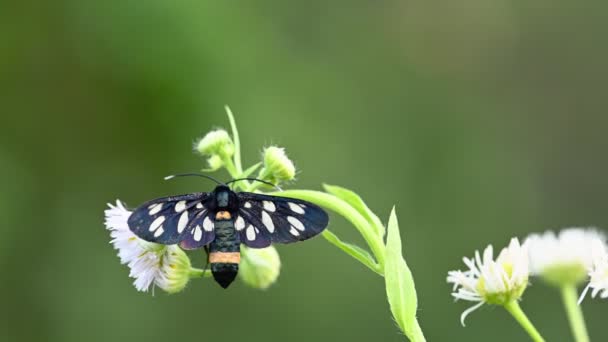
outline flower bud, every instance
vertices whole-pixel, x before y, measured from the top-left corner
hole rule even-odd
[[[160,261],[160,269],[154,283],[163,290],[169,293],[176,293],[182,291],[189,281],[190,277],[191,264],[189,258],[185,252],[177,246],[174,245],[168,246]]]
[[[201,139],[196,144],[195,149],[201,154],[205,156],[210,156],[212,157],[217,155],[221,158],[230,158],[234,155],[235,147],[233,142],[229,135],[226,131],[222,129],[218,129],[210,132]]]
[[[261,249],[254,249],[241,246],[241,263],[238,274],[243,281],[249,286],[260,289],[265,289],[275,283],[280,273],[280,258],[278,253],[273,246]]]
[[[278,183],[291,180],[295,177],[295,167],[292,161],[286,156],[284,148],[274,146],[270,146],[265,149],[263,154],[264,158],[264,169],[259,173],[273,183]]]
[[[209,167],[206,171],[210,171],[209,172],[218,170],[219,169],[224,165],[224,163],[219,155],[214,155],[207,159],[207,163]]]

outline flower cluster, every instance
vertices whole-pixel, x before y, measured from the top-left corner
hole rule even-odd
[[[501,251],[498,257],[494,261],[492,245],[488,246],[481,255],[477,250],[474,258],[462,259],[469,270],[463,271],[458,270],[448,272],[447,282],[453,284],[453,298],[479,303],[464,312],[461,317],[462,325],[467,315],[485,303],[505,306],[521,299],[527,285],[529,276],[537,276],[554,286],[560,287],[569,286],[577,286],[589,281],[579,300],[582,300],[589,289],[593,298],[599,294],[601,298],[608,298],[608,254],[604,236],[594,229],[570,228],[557,233],[549,231],[542,234],[532,234],[526,238],[522,246],[515,237],[509,245]]]

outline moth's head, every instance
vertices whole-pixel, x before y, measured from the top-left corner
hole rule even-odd
[[[228,207],[231,201],[230,200],[233,195],[233,193],[227,185],[222,185],[217,186],[214,191],[215,195],[216,203],[218,207]]]

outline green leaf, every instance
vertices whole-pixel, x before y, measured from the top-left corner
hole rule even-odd
[[[383,238],[385,233],[385,228],[378,216],[373,213],[367,206],[360,196],[354,192],[348,189],[342,187],[324,184],[324,188],[326,191],[343,200],[349,204],[365,217],[369,224],[373,226],[379,235]]]
[[[348,243],[344,242],[336,235],[327,228],[322,234],[325,239],[346,253],[350,255],[372,270],[380,275],[383,275],[380,267],[369,252],[365,250],[358,246]]]
[[[412,341],[416,342],[425,340],[416,318],[417,304],[417,297],[412,274],[402,256],[402,246],[398,223],[394,207],[389,218],[386,246],[386,250],[385,265],[384,269],[387,295],[391,310],[395,320],[405,335]]]

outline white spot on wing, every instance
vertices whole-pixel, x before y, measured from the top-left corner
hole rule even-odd
[[[194,240],[199,241],[201,240],[202,236],[202,231],[200,226],[198,225],[197,225],[194,230]]]
[[[177,227],[177,232],[181,234],[186,227],[188,223],[188,211],[184,211],[181,215],[179,219]]]
[[[199,202],[196,206],[197,209],[202,209],[203,208],[203,204]]]
[[[246,230],[246,235],[247,239],[251,241],[255,240],[256,236],[256,234],[253,226],[251,225],[250,224]]]
[[[175,205],[175,208],[174,208],[177,213],[184,211],[186,208],[186,201],[184,200],[180,201]]]
[[[149,207],[149,215],[154,215],[158,213],[162,210],[163,204],[164,203],[156,203],[158,204],[154,204]]]
[[[273,223],[272,219],[268,213],[264,211],[262,211],[262,223],[266,226],[267,230],[271,233],[273,233],[275,229],[274,223]]]
[[[165,220],[165,218],[164,216],[160,216],[154,220],[150,225],[149,230],[151,232],[155,231],[158,227],[160,227]]]
[[[245,223],[244,219],[240,216],[238,216],[235,222],[235,226],[236,230],[240,231],[240,230],[244,229],[245,225]]]
[[[299,236],[300,234],[295,228],[291,227],[289,232],[293,235],[295,236]]]
[[[156,231],[154,234],[154,237],[158,237],[164,233],[164,230],[162,226],[160,226]]]
[[[269,212],[274,212],[276,211],[276,207],[274,203],[270,201],[263,201],[263,206],[264,210],[268,211]]]
[[[252,206],[252,204],[251,203],[247,201],[246,203],[245,201],[244,207],[247,208],[251,208]]]
[[[206,216],[203,222],[203,227],[205,231],[212,231],[214,227],[214,226],[213,222],[209,219],[209,216]]]
[[[304,214],[305,212],[303,208],[299,205],[294,203],[289,202],[288,205],[291,210],[292,211],[299,214]]]
[[[295,228],[301,231],[305,231],[305,227],[301,221],[294,217],[290,216],[288,216],[287,219],[290,224]]]

